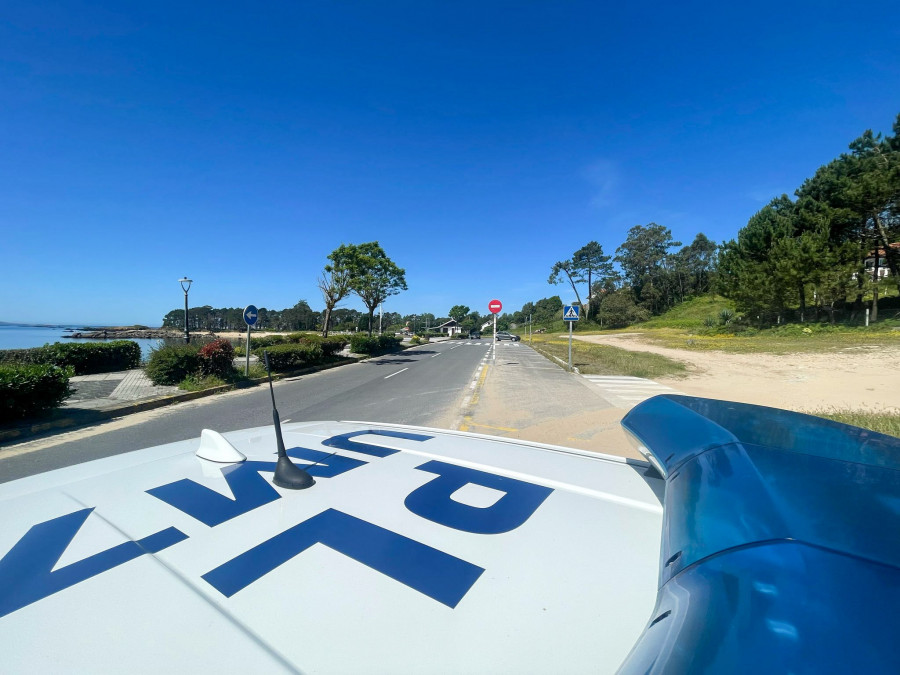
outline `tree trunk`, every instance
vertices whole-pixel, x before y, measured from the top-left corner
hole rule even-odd
[[[328,336],[330,320],[333,307],[326,306],[324,322],[322,337],[327,338]]]
[[[592,291],[592,277],[590,268],[588,268],[588,281],[587,304],[585,314],[585,318],[586,320],[590,318],[591,307]]]
[[[798,287],[800,302],[800,322],[805,324],[806,303],[805,288],[803,283],[799,283]]]
[[[571,275],[566,269],[562,270],[566,273],[576,297],[579,306],[582,306],[583,302],[582,304],[580,297],[573,279]]]
[[[861,254],[862,258],[856,275],[857,279],[857,293],[853,304],[853,308],[851,312],[851,320],[855,319],[857,315],[862,309],[864,276],[866,275],[865,266],[865,259],[867,256],[865,242],[863,242]]]
[[[878,243],[878,239],[876,236],[875,241],[875,251],[873,271],[873,295],[872,308],[870,318],[872,322],[876,321],[878,316],[878,294],[879,264],[880,257]]]

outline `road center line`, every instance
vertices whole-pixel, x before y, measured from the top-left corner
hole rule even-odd
[[[384,379],[388,379],[394,376],[407,370],[408,370],[408,367],[407,367],[393,373],[389,375],[384,377]]]
[[[437,353],[431,356],[431,358],[434,358],[441,355],[440,351],[439,353]]]

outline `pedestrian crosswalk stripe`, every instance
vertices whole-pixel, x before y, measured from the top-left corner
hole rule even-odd
[[[631,376],[612,376],[584,375],[586,379],[601,390],[601,395],[617,407],[628,409],[653,396],[666,393],[680,393],[675,389],[648,379]]]

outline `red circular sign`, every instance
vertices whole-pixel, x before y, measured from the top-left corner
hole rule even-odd
[[[500,301],[495,299],[489,303],[489,308],[490,312],[496,314],[500,312],[502,308],[502,305]]]

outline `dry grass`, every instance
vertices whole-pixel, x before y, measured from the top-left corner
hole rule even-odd
[[[881,330],[873,331],[857,330],[833,331],[817,331],[810,328],[808,333],[799,327],[796,332],[762,331],[751,331],[735,334],[706,334],[674,329],[663,329],[641,330],[643,337],[652,342],[666,347],[701,351],[714,350],[730,353],[768,353],[773,354],[837,352],[847,350],[864,350],[870,348],[895,348],[900,350],[900,330]]]
[[[812,411],[812,414],[846,424],[864,428],[884,434],[900,438],[900,414],[884,411],[836,409]]]
[[[631,351],[610,346],[593,344],[573,339],[572,354],[573,365],[583,374],[612,375],[623,375],[647,378],[651,379],[676,376],[685,374],[686,369],[683,363],[652,353]],[[552,335],[534,335],[533,347],[546,355],[553,356],[568,363],[568,339]]]

